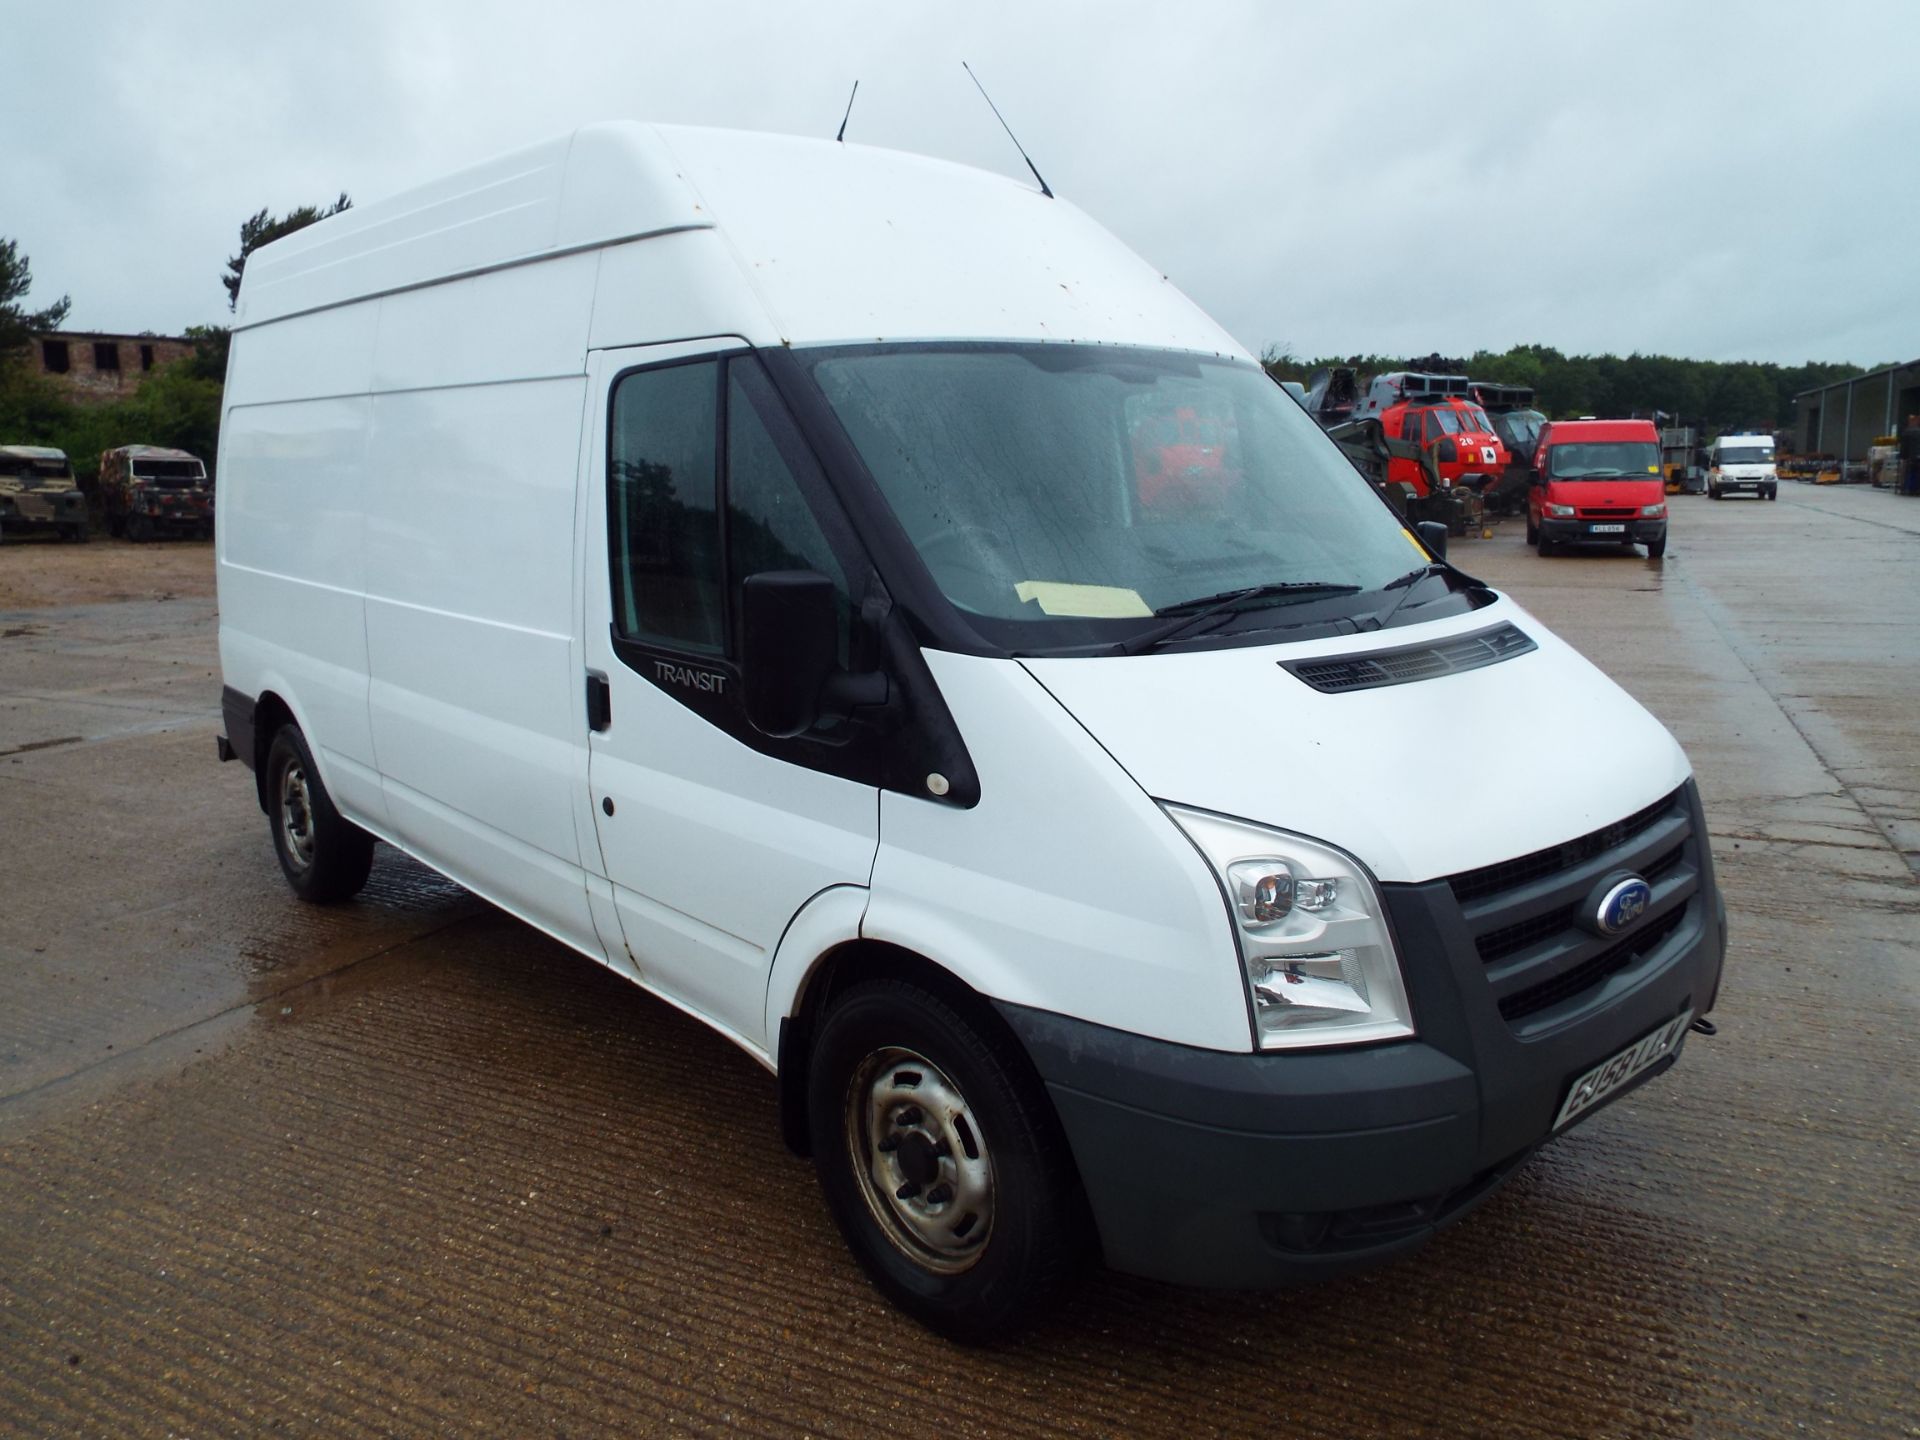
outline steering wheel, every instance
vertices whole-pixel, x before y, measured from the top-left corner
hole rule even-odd
[[[948,527],[917,543],[921,556],[949,598],[972,609],[991,614],[1001,613],[1012,597],[1013,582],[1001,553],[1004,537],[980,524],[962,523]]]
[[[985,557],[997,558],[1003,537],[981,524],[963,523],[947,527],[917,543],[923,555],[928,556],[937,551],[954,550],[964,541],[974,542],[962,550],[957,550],[954,559],[974,560],[975,564],[964,564],[959,568],[976,569],[989,569],[988,565],[982,562]],[[996,564],[991,567],[996,573],[1000,567]]]

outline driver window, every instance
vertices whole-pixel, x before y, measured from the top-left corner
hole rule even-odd
[[[620,379],[613,395],[608,470],[608,530],[612,553],[615,620],[622,637],[715,655],[724,649],[718,517],[716,511],[716,446],[719,363],[707,361],[637,372]]]

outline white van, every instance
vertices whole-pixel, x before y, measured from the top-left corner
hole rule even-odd
[[[1400,1256],[1487,1196],[1541,1143],[1672,1060],[1714,1002],[1726,933],[1689,762],[1659,722],[1514,602],[1432,557],[1259,364],[1160,275],[1071,205],[995,175],[871,147],[619,123],[595,127],[318,223],[251,256],[234,328],[216,498],[226,757],[249,762],[291,887],[314,902],[353,895],[384,839],[721,1031],[777,1075],[783,1138],[814,1159],[832,1213],[877,1285],[920,1320],[960,1339],[996,1335],[1094,1253],[1125,1272],[1211,1286],[1267,1286]],[[1413,758],[1420,738],[1490,729],[1607,738],[1604,766],[1569,757],[1548,782],[1438,787]]]
[[[1771,501],[1777,498],[1774,440],[1770,435],[1745,433],[1722,435],[1711,442],[1708,451],[1707,491],[1711,499],[1718,500],[1729,494],[1746,493]]]

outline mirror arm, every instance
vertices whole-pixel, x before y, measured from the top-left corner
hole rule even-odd
[[[891,710],[893,706],[893,687],[885,671],[855,672],[836,670],[822,686],[817,703],[818,720],[851,718],[856,710]]]

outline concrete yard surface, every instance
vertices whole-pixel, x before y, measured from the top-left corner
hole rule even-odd
[[[1523,546],[1519,520],[1452,546],[1455,563],[1504,589],[1608,671],[1673,729],[1696,764],[1733,929],[1714,1038],[1690,1038],[1680,1064],[1548,1145],[1499,1196],[1410,1261],[1306,1291],[1202,1294],[1092,1272],[1060,1310],[998,1348],[960,1350],[902,1321],[866,1283],[827,1216],[810,1168],[780,1145],[771,1077],[715,1034],[385,846],[367,891],[337,908],[300,905],[282,881],[248,770],[215,762],[219,689],[210,545],[0,545],[0,1434],[21,1436],[583,1434],[1490,1436],[1920,1436],[1920,883],[1920,504],[1877,491],[1784,484],[1777,503],[1676,496],[1666,560],[1598,548],[1542,560]],[[1439,806],[1468,786],[1553,787],[1555,774],[1604,756],[1606,737],[1570,732],[1408,735],[1408,803]]]

